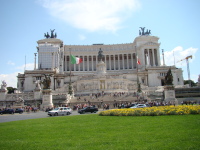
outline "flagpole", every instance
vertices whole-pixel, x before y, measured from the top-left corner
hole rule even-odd
[[[71,83],[71,48],[69,48],[70,55],[69,58],[70,56],[69,62],[70,60],[69,64],[70,74],[70,78],[69,87],[68,94],[72,95],[73,93]]]
[[[136,95],[137,93],[136,97],[137,95],[137,103],[138,101],[138,59],[136,46],[135,45],[136,58],[136,68],[137,82],[137,90]]]
[[[137,76],[137,102],[138,100],[138,93],[140,93],[141,92],[139,80],[138,73],[138,65],[139,59],[138,61],[139,57],[138,59],[137,49],[135,45],[136,57],[136,59],[137,63],[136,61],[137,66],[136,64]]]
[[[138,56],[136,46],[135,47],[136,55],[136,59],[137,63],[136,61],[137,66],[136,64],[137,77],[137,85],[139,81],[138,80]]]
[[[69,48],[70,56],[70,64],[69,68],[70,70],[70,84],[71,82],[71,48]]]

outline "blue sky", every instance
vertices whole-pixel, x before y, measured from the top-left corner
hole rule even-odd
[[[200,37],[199,39],[200,33],[200,1],[198,0],[7,0],[5,1],[1,1],[0,10],[0,39],[1,45],[0,49],[1,53],[0,66],[0,81],[4,80],[7,82],[8,86],[17,87],[17,79],[16,77],[18,73],[23,73],[24,69],[31,70],[34,68],[34,54],[36,51],[37,41],[44,38],[44,33],[54,29],[57,34],[57,38],[63,40],[65,45],[90,45],[94,43],[114,44],[131,43],[139,34],[139,27],[146,27],[146,29],[150,29],[153,36],[157,36],[161,39],[159,41],[161,44],[160,49],[164,49],[165,53],[165,61],[166,65],[174,65],[174,59],[174,57],[176,62],[192,54],[193,58],[189,60],[191,79],[197,82],[198,76],[200,73],[199,69],[200,63]],[[186,61],[182,61],[175,64],[175,66],[183,68],[183,76],[185,80],[188,79]],[[26,69],[25,66],[25,59],[26,61]]]

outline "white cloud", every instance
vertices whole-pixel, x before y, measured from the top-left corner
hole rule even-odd
[[[82,29],[85,29],[89,31],[105,30],[114,32],[119,29],[121,28],[121,23],[128,17],[132,14],[132,12],[140,8],[140,4],[138,0],[39,0],[38,2],[45,8],[49,10],[49,13],[53,16],[62,20],[70,24],[74,27]]]
[[[185,60],[182,59],[186,58],[188,56],[192,55],[192,59],[188,60],[190,61],[194,61],[192,60],[195,59],[195,53],[196,53],[198,49],[196,48],[192,48],[192,47],[187,49],[183,49],[183,47],[179,46],[177,48],[176,46],[173,50],[169,51],[165,51],[164,54],[165,60],[165,64],[169,66],[174,65],[174,61],[175,63],[175,64],[177,67],[186,66],[186,64]],[[161,65],[163,62],[163,60],[161,60]],[[179,61],[182,60],[183,60],[184,61]]]
[[[11,61],[8,61],[7,64],[9,65],[13,65],[14,67],[15,63]]]
[[[78,35],[79,39],[82,40],[82,41],[86,39],[87,38],[83,35]]]
[[[17,70],[16,72],[8,74],[0,74],[0,82],[4,80],[5,80],[6,84],[7,82],[7,87],[12,87],[17,88],[17,77],[18,73],[23,73],[25,68],[25,65],[21,65],[23,66],[15,67],[15,70]],[[34,68],[34,64],[32,63],[28,64],[26,64],[26,70],[33,70]]]
[[[167,66],[171,66],[174,65],[174,61],[175,62],[176,67],[181,68],[186,72],[184,73],[183,71],[183,76],[185,75],[185,80],[189,79],[188,78],[187,71],[187,67],[186,69],[187,64],[185,58],[188,56],[192,55],[192,59],[189,59],[189,62],[193,62],[195,59],[195,55],[198,50],[198,48],[195,48],[191,47],[187,49],[183,49],[183,47],[179,46],[178,46],[173,49],[174,50],[164,52],[165,59],[165,63]],[[190,75],[191,80],[195,81],[196,82],[198,78],[198,75],[197,75],[193,73],[191,74]],[[163,64],[163,61],[161,57],[161,64]],[[181,60],[183,61],[180,61]]]
[[[23,72],[25,70],[33,70],[34,68],[34,63],[29,63],[31,64],[26,64],[25,66],[25,64],[21,66],[16,67],[15,69],[19,70],[19,72]],[[37,67],[37,64],[36,65]]]
[[[192,74],[191,76],[191,80],[195,81],[193,82],[198,82],[199,75],[197,74]]]
[[[6,80],[4,81],[7,83],[7,87],[12,87],[16,88],[17,86],[17,78],[18,72],[14,72],[16,73],[6,74],[0,74],[0,81]]]

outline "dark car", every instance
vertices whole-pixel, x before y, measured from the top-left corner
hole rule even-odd
[[[1,115],[6,114],[14,114],[14,110],[12,109],[7,109],[0,111],[0,113]]]
[[[23,109],[19,108],[16,108],[15,110],[15,114],[16,113],[22,114],[24,112]]]
[[[78,113],[83,114],[87,112],[96,113],[98,110],[98,108],[94,107],[84,107],[83,109],[79,109],[78,112]]]

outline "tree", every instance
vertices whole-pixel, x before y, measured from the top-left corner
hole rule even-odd
[[[173,76],[172,75],[171,68],[169,68],[169,69],[166,76],[165,77],[165,85],[173,85]]]
[[[14,93],[14,90],[18,90],[15,88],[11,87],[7,87],[8,93],[9,94]]]
[[[188,81],[192,81],[191,82],[191,87],[197,86],[197,83],[196,83],[192,80],[184,80],[184,85],[189,84],[190,84],[190,82]]]

